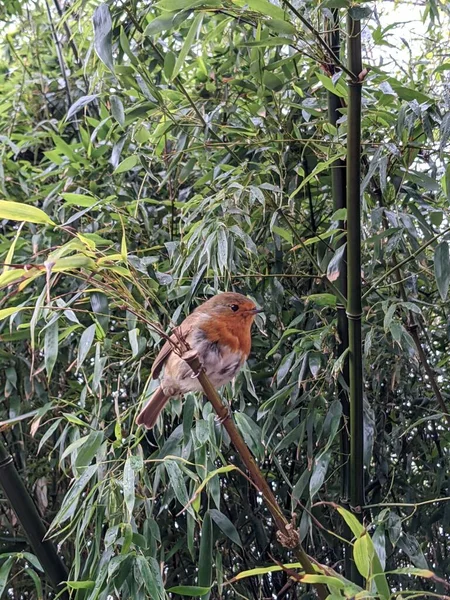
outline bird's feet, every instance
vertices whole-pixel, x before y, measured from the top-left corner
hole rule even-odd
[[[223,409],[224,409],[221,415],[217,414],[215,417],[215,421],[221,425],[226,421],[231,418],[232,414],[231,405],[229,404],[225,404],[227,405],[223,405]]]

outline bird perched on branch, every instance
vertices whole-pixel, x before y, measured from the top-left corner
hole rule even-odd
[[[216,295],[199,306],[188,316],[166,342],[159,353],[152,367],[152,377],[157,380],[164,366],[164,373],[158,389],[137,417],[136,423],[150,429],[154,426],[161,411],[170,398],[192,391],[202,391],[201,385],[189,366],[180,356],[176,349],[180,341],[185,341],[193,352],[197,353],[202,366],[213,385],[218,388],[231,381],[247,359],[251,348],[251,328],[255,315],[263,310],[257,308],[252,300],[240,294],[227,292]]]

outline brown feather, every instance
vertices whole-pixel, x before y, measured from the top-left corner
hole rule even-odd
[[[135,422],[139,425],[143,425],[149,429],[153,428],[162,410],[169,399],[164,393],[160,386],[155,392],[147,404],[138,415]]]
[[[154,380],[158,378],[164,364],[171,353],[173,348],[172,344],[167,341],[162,347],[155,360],[153,364],[151,373]],[[194,314],[193,313],[187,317],[177,329],[182,337],[187,337],[192,329],[191,321]],[[175,334],[171,334],[170,339],[176,343],[178,342],[178,338]]]

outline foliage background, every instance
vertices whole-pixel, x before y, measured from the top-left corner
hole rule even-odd
[[[137,407],[154,389],[147,378],[160,339],[140,318],[144,314],[165,326],[181,320],[205,296],[229,288],[252,296],[266,311],[256,322],[252,356],[247,367],[223,395],[233,403],[237,424],[286,511],[296,513],[305,548],[320,562],[343,570],[342,522],[333,507],[319,501],[342,503],[341,405],[336,396],[344,359],[337,356],[336,297],[328,282],[337,280],[343,262],[338,247],[344,213],[333,210],[329,168],[346,150],[346,75],[331,77],[323,46],[300,22],[299,15],[322,32],[337,5],[344,25],[347,2],[304,3],[299,9],[259,2],[190,2],[56,3],[11,1],[3,4],[0,70],[0,198],[39,207],[63,229],[40,223],[0,222],[1,285],[0,360],[2,435],[58,544],[77,596],[95,599],[109,595],[158,598],[174,585],[214,585],[210,598],[311,597],[307,587],[289,585],[283,572],[252,577],[221,586],[240,571],[272,563],[272,555],[289,557],[276,542],[270,517],[251,485],[236,470],[212,477],[192,508],[181,510],[208,472],[238,460],[210,408],[195,396],[172,402],[158,428],[146,435],[133,424]],[[449,195],[448,142],[450,135],[446,5],[421,4],[424,38],[412,44],[401,40],[402,24],[362,6],[366,61],[372,68],[363,86],[363,237],[366,509],[364,517],[385,571],[410,565],[431,569],[442,578],[449,571],[448,434],[442,403],[448,402]],[[9,505],[1,500],[1,546],[0,588],[16,598],[49,596],[47,589]],[[398,575],[389,579],[394,590],[425,588],[442,598],[445,585]],[[327,89],[342,98],[341,118],[335,128],[327,119]],[[429,378],[434,372],[441,403]]]

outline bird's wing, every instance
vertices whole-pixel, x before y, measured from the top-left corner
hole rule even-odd
[[[157,379],[160,373],[165,362],[172,352],[173,348],[172,344],[168,341],[166,341],[161,349],[154,362],[152,368],[152,375],[153,379]],[[181,325],[177,327],[179,334],[185,338],[189,335],[193,327],[191,318],[192,314],[183,321]],[[178,343],[178,338],[175,334],[171,334],[170,338],[174,343]]]

